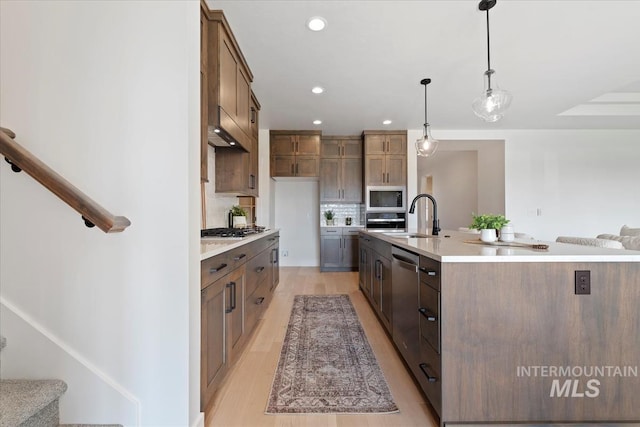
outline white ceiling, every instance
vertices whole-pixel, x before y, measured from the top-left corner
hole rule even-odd
[[[539,0],[500,0],[490,12],[491,60],[499,86],[513,93],[513,102],[506,116],[498,123],[485,123],[473,114],[469,105],[483,90],[483,74],[486,69],[486,15],[477,8],[479,0],[375,1],[300,1],[290,0],[272,1],[206,0],[210,8],[223,10],[254,75],[253,89],[262,105],[260,128],[276,129],[321,129],[324,134],[358,134],[365,129],[384,129],[383,119],[394,120],[389,129],[420,129],[424,121],[424,88],[419,81],[427,76],[433,80],[428,87],[429,122],[437,139],[437,129],[640,129],[640,0],[621,1]],[[311,16],[323,16],[329,23],[323,32],[311,32],[304,25]],[[317,84],[327,89],[323,95],[313,95],[310,89]],[[322,126],[312,125],[314,119],[323,120]]]

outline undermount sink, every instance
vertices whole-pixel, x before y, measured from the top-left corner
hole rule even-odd
[[[414,233],[394,232],[390,232],[388,233],[382,233],[385,235],[390,237],[403,238],[437,238],[438,236],[431,235],[419,233]]]

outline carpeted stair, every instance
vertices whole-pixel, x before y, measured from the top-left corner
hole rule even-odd
[[[59,425],[59,399],[67,389],[66,383],[60,380],[36,380],[4,379],[0,382],[0,427],[94,427],[98,425],[78,424],[71,424]],[[7,345],[5,337],[0,337],[0,351]],[[122,427],[119,425],[104,425],[100,427]]]

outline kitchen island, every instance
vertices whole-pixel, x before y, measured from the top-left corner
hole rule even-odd
[[[394,234],[360,232],[360,285],[414,376],[440,418],[441,426],[514,424],[534,426],[570,424],[618,426],[640,425],[640,252],[545,242],[549,247],[545,250],[509,247],[496,247],[464,242],[477,239],[479,235],[444,231],[437,237],[404,237],[416,233]]]

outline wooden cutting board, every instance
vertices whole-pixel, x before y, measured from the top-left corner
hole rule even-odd
[[[514,247],[535,249],[542,250],[548,250],[549,246],[550,245],[537,243],[532,244],[517,242],[504,242],[500,241],[492,242],[484,242],[480,240],[465,240],[464,243],[477,244],[488,246],[505,247]]]

